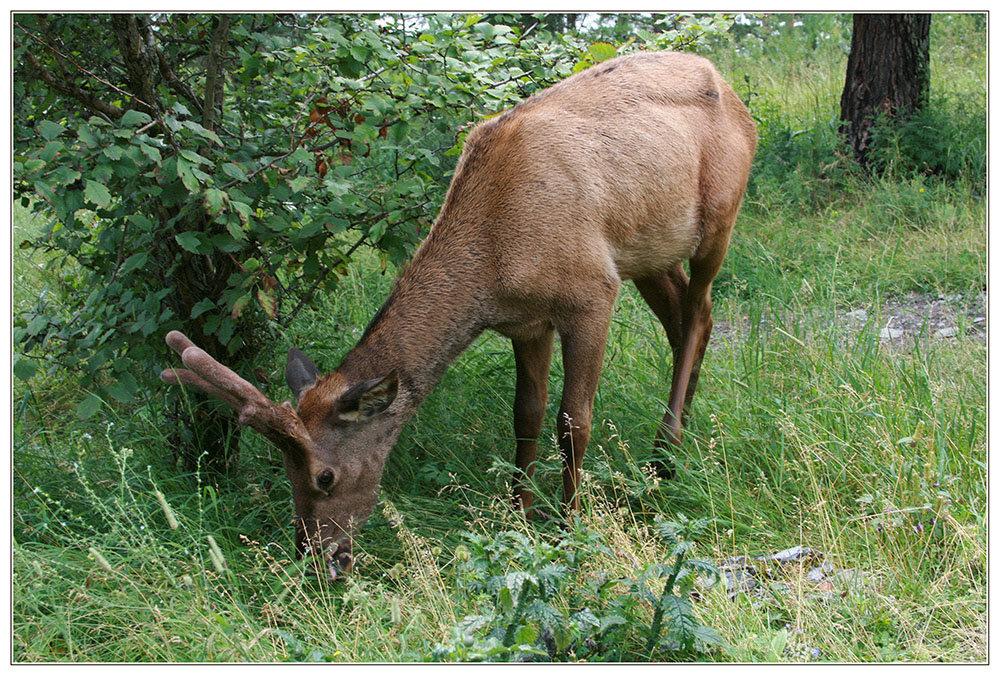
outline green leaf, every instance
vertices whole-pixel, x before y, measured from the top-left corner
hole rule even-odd
[[[513,608],[513,598],[510,589],[505,586],[498,590],[498,600],[501,611],[505,613],[510,612]]]
[[[240,220],[237,217],[229,216],[226,222],[226,227],[227,231],[234,241],[241,242],[245,242],[247,238],[246,234],[242,229]]]
[[[176,168],[178,176],[187,190],[193,193],[200,190],[200,184],[192,171],[192,164],[182,158],[178,157],[176,161]]]
[[[78,136],[83,143],[90,148],[94,148],[99,144],[99,140],[93,133],[88,124],[82,124],[77,129]]]
[[[243,248],[237,239],[226,233],[211,236],[211,242],[214,247],[219,250],[228,253],[234,253],[239,251]],[[239,238],[241,242],[243,238]]]
[[[179,154],[184,158],[195,164],[209,164],[211,163],[209,159],[193,151],[186,149],[180,149]]]
[[[300,191],[308,186],[311,181],[311,178],[307,176],[299,176],[299,177],[292,179],[288,181],[290,187],[294,193],[300,192]]]
[[[45,166],[45,161],[41,159],[34,158],[28,160],[23,163],[23,170],[27,173],[33,173],[39,170]]]
[[[692,631],[693,637],[700,642],[706,647],[716,646],[725,647],[726,643],[719,633],[714,628],[704,625],[697,625]]]
[[[86,200],[98,205],[98,206],[105,207],[109,205],[111,198],[108,188],[103,184],[93,179],[89,179],[86,184],[84,193]]]
[[[233,178],[243,182],[247,181],[247,176],[242,167],[234,163],[226,163],[221,166],[224,173]]]
[[[239,297],[233,304],[231,312],[231,318],[235,320],[241,315],[251,298],[251,294],[249,292]]]
[[[21,359],[13,364],[13,372],[15,376],[22,380],[28,381],[37,372],[38,368],[36,364],[32,361],[27,359]]]
[[[125,112],[120,121],[120,126],[127,127],[138,127],[147,124],[153,120],[147,113],[132,109]]]
[[[250,206],[243,202],[234,200],[231,201],[231,205],[236,212],[243,223],[247,223],[252,213],[252,210]]]
[[[219,340],[223,345],[227,345],[232,337],[235,329],[235,324],[231,317],[223,317],[219,325],[218,331],[216,333]]]
[[[213,216],[217,216],[224,210],[229,197],[224,191],[213,188],[207,188],[204,193],[204,203],[209,214]]]
[[[396,143],[402,143],[407,137],[409,133],[409,124],[405,121],[401,121],[391,126],[389,133],[390,138]]]
[[[52,174],[53,178],[57,179],[60,184],[67,185],[76,181],[81,178],[81,173],[66,166],[59,166]]]
[[[271,292],[261,289],[257,289],[257,299],[265,313],[272,319],[274,319],[276,315],[277,305],[276,299]]]
[[[204,244],[199,233],[191,232],[183,232],[175,236],[175,239],[180,246],[186,250],[195,253],[208,253],[204,248]]]
[[[138,385],[134,376],[126,372],[117,374],[117,380],[106,386],[105,389],[112,397],[126,403],[132,401],[138,388]]]
[[[59,153],[65,148],[64,144],[60,141],[51,141],[45,146],[39,154],[39,158],[48,163]]]
[[[82,420],[90,419],[102,406],[102,402],[99,398],[92,394],[88,394],[76,407],[75,411],[78,417]]]
[[[50,141],[64,133],[66,130],[64,126],[47,120],[42,120],[37,123],[36,128],[46,141]]]
[[[210,299],[204,298],[194,305],[191,311],[190,316],[191,320],[196,318],[205,312],[212,310],[216,307],[216,303]]]
[[[719,570],[714,563],[705,560],[697,559],[689,559],[684,562],[682,568],[692,570],[699,574],[709,579],[708,587],[710,588],[716,584],[720,579],[721,575]]]
[[[181,124],[185,127],[193,131],[197,134],[212,141],[221,147],[223,145],[220,138],[214,132],[207,129],[201,125],[191,120],[184,120]]]
[[[133,270],[141,268],[145,266],[148,259],[148,252],[140,252],[129,257],[124,261],[119,271],[120,274],[125,274]]]
[[[533,624],[529,623],[520,627],[515,634],[515,641],[519,644],[531,645],[538,639],[539,635],[538,628]],[[559,651],[563,650],[566,646],[560,646]]]
[[[37,315],[32,318],[27,327],[27,333],[31,336],[37,336],[42,334],[48,327],[50,322],[49,317],[41,315]]]
[[[162,155],[159,149],[156,147],[147,143],[139,143],[140,150],[153,162],[157,164],[162,163]]]
[[[617,49],[613,44],[603,41],[598,41],[588,46],[588,53],[595,62],[599,63],[617,56]]]
[[[620,615],[614,614],[607,615],[600,618],[600,625],[596,633],[600,634],[612,627],[628,624],[628,620]]]

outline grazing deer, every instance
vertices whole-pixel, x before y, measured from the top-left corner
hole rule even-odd
[[[515,502],[530,514],[533,496],[529,489],[547,397],[547,382],[555,332],[562,341],[565,378],[556,428],[563,459],[563,497],[566,510],[578,510],[580,474],[612,311],[622,280],[632,280],[665,329],[675,358],[669,403],[655,442],[664,449],[680,441],[685,410],[692,399],[712,323],[710,289],[725,256],[756,147],[756,127],[744,105],[707,60],[687,53],[636,53],[604,62],[543,91],[500,116],[479,124],[468,136],[440,214],[380,311],[337,369],[325,377],[299,349],[289,350],[285,377],[297,404],[277,404],[175,331],[165,338],[190,370],[163,370],[162,380],[192,386],[221,399],[238,411],[240,424],[254,427],[280,448],[294,496],[299,553],[317,546],[332,577],[353,567],[352,532],[366,520],[374,507],[384,464],[402,428],[451,363],[483,330],[493,329],[512,339],[516,368],[513,420],[516,439]],[[689,260],[690,280],[682,268]]]

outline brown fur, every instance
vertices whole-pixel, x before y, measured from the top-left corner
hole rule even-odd
[[[706,59],[681,53],[639,53],[600,64],[544,91],[471,131],[437,220],[378,315],[335,372],[302,389],[297,413],[310,438],[298,453],[285,453],[303,541],[334,542],[339,563],[350,560],[350,533],[372,510],[385,460],[401,428],[453,360],[480,332],[491,327],[512,339],[517,367],[514,419],[517,448],[516,502],[530,513],[533,499],[525,481],[531,476],[547,395],[547,380],[554,334],[562,339],[565,379],[557,425],[564,459],[564,500],[568,510],[579,507],[577,488],[612,309],[622,280],[631,279],[664,325],[675,357],[670,403],[656,442],[665,449],[679,442],[683,413],[692,398],[711,325],[711,284],[723,260],[745,187],[756,144],[755,125],[743,105]],[[315,481],[326,468],[338,477],[330,490],[319,490]],[[310,362],[289,373],[315,372]],[[681,266],[690,260],[690,280]]]

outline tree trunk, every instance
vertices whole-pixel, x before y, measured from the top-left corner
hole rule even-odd
[[[913,113],[922,109],[927,100],[929,89],[929,14],[854,14],[852,40],[841,104],[841,118],[846,139],[855,157],[862,166],[870,169],[872,133],[878,116],[885,116],[895,121],[904,121]]]
[[[209,475],[229,473],[236,464],[241,428],[230,410],[199,394],[194,394],[191,413],[182,405],[178,417],[178,429],[173,439],[177,459],[188,472],[203,471]],[[155,250],[161,257],[159,263],[151,265],[167,271],[173,262],[179,260],[169,279],[164,279],[164,284],[173,283],[177,292],[168,301],[177,317],[189,318],[200,300],[220,298],[230,275],[236,271],[233,259],[221,252],[205,255],[194,255],[175,244],[170,223],[178,216],[175,209],[165,206],[161,211],[163,218],[163,246]],[[155,33],[141,15],[115,14],[110,18],[118,36],[119,49],[128,78],[127,85],[139,107],[156,116],[165,108],[157,90],[158,81],[173,69],[164,68],[156,52]],[[206,86],[203,109],[203,127],[212,130],[222,105],[221,85],[224,74],[221,58],[229,32],[230,16],[220,14],[206,59]],[[195,343],[215,358],[239,363],[250,354],[246,347],[232,351],[220,341],[217,332],[206,331],[205,316],[190,320],[185,330]],[[200,215],[189,215],[182,228],[212,234],[223,228]],[[244,334],[251,343],[256,332],[249,326]],[[202,223],[192,223],[191,218],[200,218]]]

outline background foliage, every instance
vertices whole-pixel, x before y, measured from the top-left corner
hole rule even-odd
[[[52,226],[27,245],[49,252],[71,314],[46,297],[15,318],[15,341],[28,357],[17,360],[16,373],[26,378],[38,371],[68,370],[78,375],[84,396],[75,409],[81,418],[91,417],[104,402],[131,403],[140,390],[149,390],[165,354],[162,338],[169,329],[185,329],[195,342],[244,373],[255,370],[254,356],[309,304],[317,291],[332,293],[361,245],[375,247],[383,263],[401,264],[429,227],[469,127],[565,76],[618,53],[614,44],[549,31],[542,16],[408,15],[24,15],[15,17],[15,192],[23,205],[47,214]],[[717,16],[680,31],[657,23],[637,33],[645,46],[692,47],[703,34],[724,31],[733,20]],[[225,442],[217,437],[197,439],[199,448],[214,448]]]

